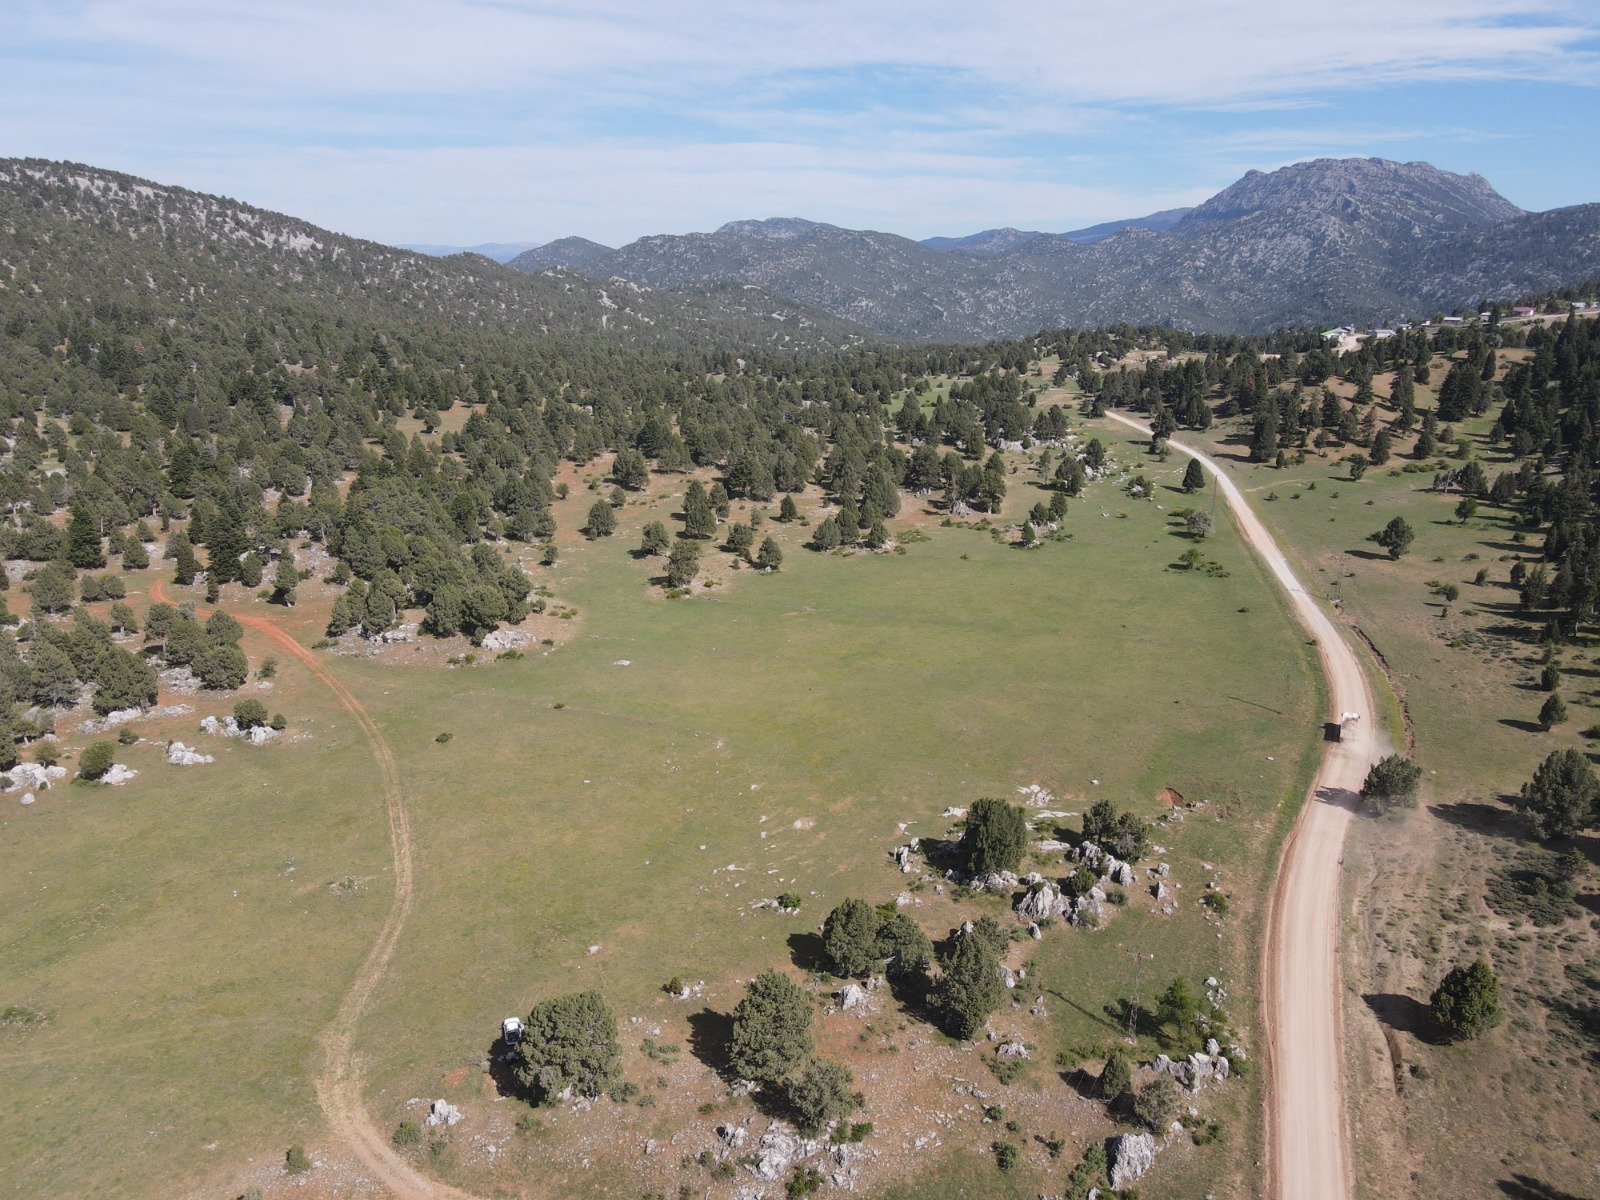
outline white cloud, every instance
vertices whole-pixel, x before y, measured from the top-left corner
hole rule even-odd
[[[200,75],[278,87],[309,87],[332,94],[544,94],[583,104],[568,88],[601,88],[607,96],[690,96],[745,80],[770,85],[773,74],[897,68],[974,77],[993,87],[1066,102],[1204,104],[1424,78],[1596,79],[1594,13],[1576,0],[1346,0],[1333,4],[1289,4],[1276,0],[1197,4],[1189,0],[1135,0],[1123,4],[1023,0],[977,5],[946,0],[796,0],[790,3],[672,2],[517,2],[513,0],[277,0],[84,0],[32,7],[32,29],[62,42],[138,47],[185,63]]]

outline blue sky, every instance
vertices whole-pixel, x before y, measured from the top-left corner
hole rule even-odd
[[[1319,156],[1378,156],[1482,173],[1513,202],[1536,210],[1600,199],[1600,5],[1591,0],[1354,0],[1317,4],[1279,0],[970,3],[839,0],[535,3],[518,0],[278,0],[274,4],[216,0],[0,0],[0,154],[72,159],[247,200],[345,232],[391,242],[541,241],[575,233],[614,245],[648,233],[713,229],[727,220],[793,215],[921,237],[1007,225],[1056,231],[1201,200],[1245,172]]]

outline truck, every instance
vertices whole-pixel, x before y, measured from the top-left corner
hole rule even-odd
[[[1337,721],[1329,721],[1324,723],[1324,739],[1328,742],[1341,742],[1346,734],[1353,732],[1361,718],[1361,714],[1353,712],[1342,712]]]

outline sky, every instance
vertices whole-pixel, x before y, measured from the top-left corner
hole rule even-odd
[[[350,234],[392,243],[540,242],[575,234],[614,246],[647,234],[712,230],[726,221],[790,215],[921,238],[1006,226],[1057,231],[1199,202],[1245,173],[1320,156],[1375,156],[1482,174],[1512,201],[1532,211],[1600,200],[1600,9],[1595,0],[1127,0],[1089,4],[1076,0],[785,0],[598,0],[551,4],[513,0],[0,0],[0,155],[74,160],[247,201]]]

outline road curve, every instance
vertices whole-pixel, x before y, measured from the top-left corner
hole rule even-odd
[[[1198,460],[1216,481],[1245,538],[1285,591],[1296,619],[1315,641],[1329,689],[1333,718],[1346,711],[1364,715],[1340,743],[1327,743],[1321,764],[1284,847],[1270,901],[1262,977],[1268,1068],[1267,1094],[1268,1192],[1278,1200],[1349,1200],[1353,1193],[1345,1104],[1340,941],[1340,881],[1343,845],[1366,774],[1379,752],[1372,695],[1359,659],[1326,612],[1309,594],[1231,476],[1210,455],[1170,440],[1171,448]],[[1148,434],[1147,424],[1110,411],[1108,418]]]
[[[397,1200],[473,1200],[468,1194],[424,1177],[394,1151],[388,1140],[373,1124],[361,1098],[361,1074],[353,1051],[355,1032],[376,988],[390,962],[414,901],[412,846],[408,818],[396,760],[380,729],[348,687],[325,667],[318,657],[276,624],[258,615],[233,613],[241,624],[268,638],[299,661],[327,688],[360,725],[380,771],[385,812],[388,821],[395,887],[390,907],[378,936],[341,999],[332,1021],[319,1037],[323,1060],[313,1086],[334,1137],[345,1145]],[[162,580],[151,584],[152,601],[173,603]]]

